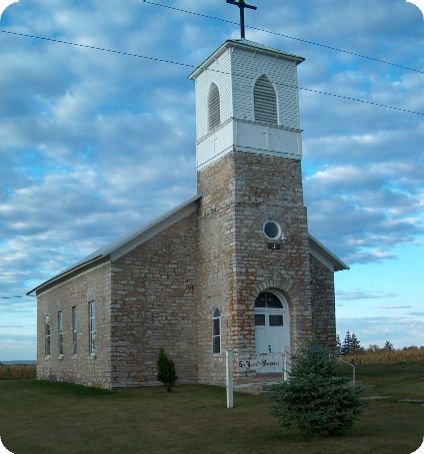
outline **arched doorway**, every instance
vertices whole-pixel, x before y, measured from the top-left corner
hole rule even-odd
[[[290,351],[290,326],[289,309],[286,299],[278,292],[269,290],[259,293],[255,301],[254,314],[255,320],[256,354],[271,353],[275,353],[282,354],[283,350]],[[264,373],[273,372],[275,368],[265,368],[257,369],[257,373]]]

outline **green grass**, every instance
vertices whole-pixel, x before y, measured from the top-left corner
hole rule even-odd
[[[356,377],[358,381],[366,385],[365,395],[391,396],[395,398],[424,399],[424,361],[419,362],[400,364],[392,364],[356,365]],[[342,373],[350,378],[352,369],[347,366],[340,366],[339,368]]]
[[[279,427],[277,421],[268,414],[263,396],[235,394],[235,409],[225,409],[225,390],[217,387],[197,386],[178,386],[174,393],[168,393],[162,388],[133,389],[111,392],[74,385],[36,381],[0,381],[0,435],[5,446],[15,454],[78,453],[281,453],[321,454],[344,453],[409,454],[418,448],[424,434],[424,405],[404,402],[398,402],[396,398],[424,398],[424,364],[358,368],[358,380],[368,384],[367,395],[391,395],[391,400],[368,401],[363,415],[348,434],[327,439],[305,439],[297,433]]]

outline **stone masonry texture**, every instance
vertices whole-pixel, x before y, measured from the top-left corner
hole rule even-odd
[[[112,370],[111,383],[112,387],[122,387],[146,384],[156,384],[156,364],[160,347],[164,348],[168,356],[175,362],[177,375],[181,382],[197,382],[197,333],[195,300],[194,296],[196,275],[195,270],[196,234],[197,228],[196,213],[193,213],[119,259],[112,264],[111,343],[111,364]]]
[[[300,161],[248,153],[232,152],[213,165],[198,173],[198,190],[202,195],[199,217],[197,292],[199,321],[199,380],[203,382],[224,383],[224,350],[231,349],[236,354],[255,353],[254,301],[260,292],[269,289],[279,290],[286,298],[289,304],[291,321],[291,347],[292,351],[305,342],[310,342],[313,336],[308,239],[306,211],[303,204]],[[262,230],[264,222],[271,219],[277,221],[281,226],[286,237],[280,249],[270,250]],[[222,352],[220,356],[211,355],[211,314],[215,307],[220,309],[222,316]]]
[[[65,281],[37,295],[37,378],[42,379],[72,382],[86,385],[106,388],[110,388],[110,344],[111,340],[110,319],[111,280],[110,276],[111,268],[109,263],[104,263]],[[89,349],[88,304],[91,300],[95,302],[96,310],[97,352],[95,356],[90,356]],[[44,340],[44,315],[50,316],[51,346],[51,352],[50,357],[45,357]],[[76,306],[78,338],[78,354],[73,356],[72,342],[72,306]],[[63,312],[63,357],[58,356],[58,310]]]
[[[313,339],[314,343],[327,347],[331,350],[335,351],[336,343],[335,302],[334,295],[334,273],[312,256],[310,257],[311,269],[312,310],[313,320]]]

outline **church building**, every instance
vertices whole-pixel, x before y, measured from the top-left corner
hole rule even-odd
[[[197,195],[139,231],[102,248],[68,269],[31,290],[37,297],[37,377],[41,379],[60,380],[111,389],[115,388],[156,384],[158,348],[163,347],[175,364],[180,383],[225,384],[225,352],[230,349],[235,356],[262,353],[295,352],[300,345],[312,343],[335,348],[335,333],[334,271],[349,269],[347,265],[308,233],[307,214],[303,199],[301,167],[302,147],[299,113],[297,69],[303,58],[242,39],[226,41],[188,77],[195,82]],[[265,367],[254,372],[259,375],[270,371]]]

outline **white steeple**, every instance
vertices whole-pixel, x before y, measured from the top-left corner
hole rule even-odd
[[[297,65],[305,59],[243,39],[226,41],[188,77],[196,82],[196,147],[197,169],[200,170],[219,159],[232,150],[301,159],[302,154],[298,96]]]

